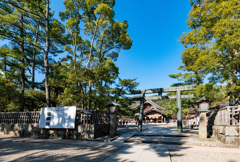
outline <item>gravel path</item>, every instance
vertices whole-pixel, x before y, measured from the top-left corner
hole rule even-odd
[[[120,147],[112,146],[101,146],[103,147],[95,146],[89,146],[71,145],[52,143],[39,143],[19,142],[15,142],[8,140],[10,141],[0,141],[0,160],[1,162],[14,161],[79,161],[83,162],[88,161],[102,161],[112,154],[120,149]]]
[[[171,157],[171,161],[174,162],[240,162],[240,149],[236,148],[224,148],[210,147],[188,146],[182,147],[184,146],[169,145],[169,152]]]

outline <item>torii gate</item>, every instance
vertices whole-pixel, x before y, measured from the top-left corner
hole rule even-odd
[[[186,86],[178,87],[160,88],[151,89],[137,90],[133,90],[132,89],[131,94],[141,94],[141,96],[137,96],[131,97],[130,98],[134,100],[139,100],[140,98],[140,110],[139,121],[138,130],[141,131],[142,131],[143,112],[144,104],[144,99],[148,100],[149,99],[163,99],[162,94],[164,92],[176,92],[177,95],[175,96],[169,96],[169,98],[176,98],[177,100],[177,128],[179,132],[182,132],[182,111],[181,102],[181,98],[193,98],[193,95],[182,95],[181,97],[181,91],[185,91],[194,90],[192,89],[196,86],[194,85],[190,85]],[[158,93],[159,96],[146,96],[145,98],[145,94],[150,94],[153,93]]]

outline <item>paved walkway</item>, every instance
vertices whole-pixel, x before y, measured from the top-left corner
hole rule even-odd
[[[217,161],[215,162],[222,161],[237,162],[240,158],[238,146],[232,145],[228,145],[221,143],[221,142],[211,138],[206,139],[202,139],[198,138],[198,130],[183,129],[182,133],[177,132],[176,125],[170,125],[150,124],[148,125],[144,125],[142,133],[137,131],[137,127],[133,125],[126,128],[119,128],[119,133],[124,135],[112,142],[113,145],[120,142],[124,142],[128,144],[117,152],[111,156],[107,158],[104,162],[120,161],[135,161],[139,162],[144,161],[158,162],[159,161],[163,162],[167,162],[174,161],[172,162],[204,161],[208,162]],[[229,156],[222,154],[227,151]],[[195,157],[199,155],[203,155],[204,156]],[[212,147],[216,147],[213,150]]]
[[[168,146],[166,145],[145,144],[144,144],[129,144],[124,147],[105,160],[103,161],[106,162],[111,162],[118,161],[131,162],[135,161],[140,162],[171,162],[169,153]]]
[[[238,162],[240,158],[240,151],[238,146],[230,145],[226,145],[214,139],[199,139],[197,135],[197,130],[183,129],[183,133],[177,132],[176,125],[150,124],[143,126],[143,132],[138,132],[136,125],[131,125],[128,127],[121,127],[118,129],[119,137],[108,141],[112,142],[101,142],[107,139],[107,137],[103,137],[92,141],[82,141],[70,140],[48,139],[20,138],[0,138],[0,161],[77,161],[102,161],[106,162],[119,161],[134,161],[138,162],[143,161],[160,162],[192,162],[190,161],[199,162],[205,161],[210,162],[214,161],[219,162],[223,162],[227,161],[232,162]]]
[[[143,130],[142,132],[133,132],[131,137],[129,133],[133,130],[137,130],[137,128],[133,126],[130,128],[119,128],[119,132],[124,134],[128,133],[129,135],[128,134],[129,137],[124,140],[124,142],[133,143],[146,143],[165,144],[178,145],[199,146],[217,147],[232,148],[236,148],[239,146],[233,145],[228,145],[223,143],[219,141],[214,138],[210,138],[202,139],[198,137],[198,130],[196,129],[192,130],[188,129],[183,129],[183,133],[179,133],[176,128],[176,125],[153,124],[148,124],[150,125],[144,125]]]

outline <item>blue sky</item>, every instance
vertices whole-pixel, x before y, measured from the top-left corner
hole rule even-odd
[[[188,32],[189,30],[186,23],[191,6],[188,0],[178,0],[170,1],[150,0],[146,1],[138,0],[117,0],[115,8],[114,7],[116,19],[120,21],[127,20],[129,25],[129,31],[130,36],[133,40],[133,45],[131,49],[127,51],[122,51],[116,64],[120,67],[120,78],[137,78],[137,81],[140,82],[139,89],[170,87],[171,83],[172,84],[178,80],[169,78],[169,74],[174,74],[179,72],[178,67],[182,64],[181,55],[184,48],[178,41],[183,32]]]

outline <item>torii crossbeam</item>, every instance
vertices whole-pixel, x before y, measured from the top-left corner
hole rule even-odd
[[[190,85],[186,86],[178,87],[160,88],[151,89],[137,90],[133,90],[132,89],[131,94],[141,94],[141,96],[128,97],[131,99],[136,100],[140,100],[140,110],[139,121],[138,130],[141,131],[142,131],[143,112],[144,103],[144,99],[160,99],[164,98],[162,95],[163,92],[176,92],[177,95],[175,96],[169,96],[169,98],[176,98],[177,100],[177,128],[179,132],[182,132],[182,111],[181,102],[181,98],[191,98],[194,96],[192,95],[182,95],[181,97],[181,91],[186,91],[193,90],[195,86],[196,85]],[[145,98],[145,94],[149,94],[152,93],[157,93],[161,96],[147,96]]]

